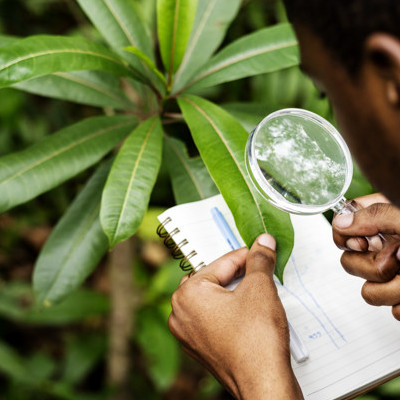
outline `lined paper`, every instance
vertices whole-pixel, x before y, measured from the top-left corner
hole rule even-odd
[[[331,226],[322,215],[310,216],[291,215],[295,233],[295,243],[293,252],[284,273],[284,286],[276,281],[279,294],[286,311],[289,320],[309,351],[310,357],[306,362],[298,364],[292,359],[292,366],[306,399],[315,400],[343,399],[356,392],[398,372],[400,368],[400,323],[393,318],[389,307],[374,307],[365,303],[361,296],[362,279],[350,276],[342,268],[340,264],[341,251],[333,244]],[[235,226],[233,218],[221,195],[203,201],[176,206],[168,210],[159,216],[160,223],[168,216],[172,220],[164,227],[170,232],[178,226],[179,232],[173,238],[177,244],[186,238],[188,243],[181,248],[185,256],[195,249],[197,255],[190,260],[194,267],[202,262],[207,264],[231,250],[211,217],[211,208],[217,206],[240,241],[244,245]]]

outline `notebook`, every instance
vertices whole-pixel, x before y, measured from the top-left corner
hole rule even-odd
[[[361,296],[362,279],[351,276],[342,269],[340,262],[341,251],[334,246],[330,224],[322,215],[308,216],[291,215],[295,236],[294,249],[284,272],[284,286],[276,280],[279,295],[286,311],[287,317],[309,352],[309,359],[302,363],[296,363],[292,358],[292,367],[302,389],[305,399],[317,400],[350,399],[400,374],[400,323],[393,318],[390,307],[374,307],[365,303]],[[199,269],[231,250],[212,218],[211,209],[216,206],[224,216],[240,243],[244,245],[235,225],[233,217],[220,194],[205,200],[176,206],[167,210],[158,217],[160,224],[159,231],[175,256],[181,257],[181,267]]]

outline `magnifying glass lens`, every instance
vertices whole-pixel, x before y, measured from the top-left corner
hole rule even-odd
[[[341,136],[331,124],[317,115],[304,110],[294,109],[285,109],[272,114],[265,118],[255,129],[249,139],[247,150],[247,166],[253,182],[262,195],[277,206],[286,211],[304,214],[311,214],[325,211],[330,208],[342,198],[349,185],[352,175],[352,163],[349,151]]]

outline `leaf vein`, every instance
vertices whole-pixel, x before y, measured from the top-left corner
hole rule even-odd
[[[69,260],[73,255],[75,250],[82,242],[88,230],[87,228],[91,225],[99,214],[100,206],[99,204],[88,218],[87,222],[82,226],[75,239],[72,243],[65,259],[61,263],[61,267],[52,281],[48,290],[44,298],[44,302],[48,301],[48,299],[56,284],[59,278],[65,269]]]
[[[177,81],[182,73],[201,35],[201,34],[205,27],[208,20],[209,19],[214,8],[217,0],[213,0],[208,6],[199,24],[199,26],[187,48],[185,54],[178,72],[175,77],[175,81]]]
[[[36,62],[35,58],[44,56],[52,54],[67,53],[73,53],[90,55],[95,56],[106,59],[120,65],[125,66],[122,62],[116,59],[109,56],[94,52],[94,51],[83,50],[73,49],[63,49],[61,50],[51,50],[40,52],[35,53],[20,57],[4,65],[0,68],[0,72],[1,72],[14,65],[20,62],[28,60],[33,58]]]
[[[156,124],[157,120],[155,119],[151,125],[141,146],[134,166],[126,192],[124,200],[114,232],[114,237],[116,232],[118,232],[122,219],[124,213],[126,209],[128,200],[133,183],[135,177],[145,149],[155,124]]]
[[[243,178],[244,181],[247,186],[256,206],[265,232],[268,232],[265,224],[261,210],[252,190],[240,165],[236,158],[229,147],[223,135],[223,134],[215,124],[214,122],[207,114],[202,108],[188,98],[186,97],[181,97],[185,100],[194,106],[205,118],[210,124],[216,132],[230,154]]]
[[[106,6],[107,7],[121,29],[127,38],[130,44],[134,47],[138,47],[135,42],[135,41],[132,36],[131,36],[127,27],[123,23],[121,19],[120,19],[115,11],[109,3],[108,0],[104,0],[104,2]]]
[[[173,30],[172,34],[173,34],[172,38],[171,53],[170,57],[169,76],[169,85],[170,87],[172,81],[173,67],[175,53],[176,41],[176,37],[179,15],[180,0],[177,0],[176,3],[175,8],[174,21]]]
[[[247,59],[267,53],[273,51],[278,50],[296,45],[298,41],[291,41],[280,45],[270,46],[262,48],[263,49],[256,50],[239,55],[235,57],[228,58],[228,59],[205,72],[194,79],[185,86],[185,88],[191,86],[200,80],[201,80],[214,73],[218,72],[223,69],[231,66]]]
[[[130,103],[122,97],[120,97],[110,91],[107,90],[99,86],[92,83],[65,73],[55,73],[53,74],[67,80],[78,83],[89,88],[91,88],[112,98],[117,101],[127,105],[130,105]]]
[[[188,174],[191,178],[197,191],[202,199],[204,199],[205,195],[201,189],[201,187],[197,181],[196,178],[193,173],[190,169],[188,164],[184,158],[181,155],[172,141],[170,141],[170,145],[176,155],[181,161]]]
[[[4,181],[0,182],[0,186],[5,184],[14,179],[44,163],[73,148],[83,143],[92,139],[97,136],[107,133],[111,130],[117,129],[124,126],[131,124],[131,120],[123,123],[106,128],[96,132],[88,136],[70,144],[47,156],[30,165],[4,180]]]

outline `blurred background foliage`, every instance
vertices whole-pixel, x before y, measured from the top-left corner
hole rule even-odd
[[[43,310],[36,309],[31,288],[32,269],[38,254],[56,221],[64,212],[92,171],[86,172],[32,201],[0,216],[0,398],[10,400],[37,400],[57,399],[92,400],[111,399],[114,390],[105,383],[108,350],[110,293],[107,256],[82,288],[57,306]],[[217,400],[232,399],[203,368],[186,356],[168,330],[167,321],[170,310],[170,298],[183,274],[155,234],[157,224],[156,215],[175,203],[165,167],[161,169],[149,210],[135,240],[137,255],[133,263],[135,295],[133,299],[135,312],[130,357],[132,361],[131,384],[131,398],[154,400],[163,399],[192,399]],[[296,67],[282,71],[208,88],[206,94],[239,119],[248,132],[268,113],[283,107],[302,107],[333,120],[327,99],[322,99],[309,80]],[[1,89],[0,94],[0,156],[26,147],[52,132],[86,117],[102,114],[99,109],[32,95],[12,89]],[[0,0],[0,34],[20,37],[35,34],[80,35],[97,39],[97,33],[73,0]],[[229,29],[225,41],[227,43],[257,29],[285,20],[285,14],[281,3],[273,0],[244,0],[238,16]],[[394,399],[400,398],[400,380],[396,379],[361,398],[365,400]],[[348,194],[348,198],[373,191],[356,168],[353,183]],[[138,0],[149,25],[155,29],[155,0]],[[242,101],[248,101],[248,110],[243,108]]]

